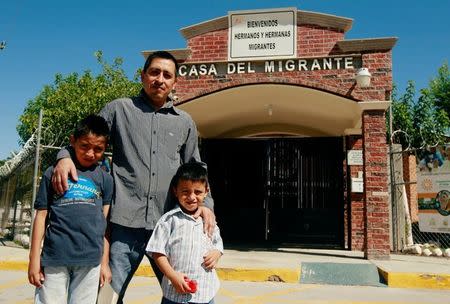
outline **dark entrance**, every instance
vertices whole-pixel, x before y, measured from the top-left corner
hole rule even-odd
[[[229,243],[257,243],[292,244],[313,247],[327,247],[344,248],[343,169],[344,156],[342,138],[281,138],[279,139],[207,139],[202,141],[202,158],[208,165],[212,193],[215,200],[215,210],[223,238]]]

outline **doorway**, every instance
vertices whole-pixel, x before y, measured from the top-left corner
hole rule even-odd
[[[229,139],[203,139],[201,146],[202,158],[208,165],[210,183],[215,204],[215,211],[222,235],[227,242],[238,243],[260,243],[281,245],[297,245],[321,248],[344,248],[343,165],[344,156],[342,138],[275,138]]]

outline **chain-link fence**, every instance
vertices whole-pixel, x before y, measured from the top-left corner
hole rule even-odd
[[[33,135],[27,142],[19,153],[7,161],[0,168],[0,237],[8,239],[13,239],[25,245],[29,245],[29,235],[31,224],[32,214],[31,209],[33,189],[34,156],[36,144],[35,141],[36,137]]]
[[[402,149],[402,145],[391,143],[390,160],[391,180],[392,218],[392,251],[425,255],[442,256],[450,256],[450,147],[441,146]]]
[[[390,158],[391,212],[392,251],[428,255],[446,255],[446,249],[449,256],[450,254],[450,145],[438,150],[427,148],[411,149],[413,148],[402,149],[401,145],[393,144],[391,139]],[[15,241],[25,246],[29,246],[29,236],[32,223],[33,199],[43,173],[46,168],[53,164],[60,147],[47,146],[39,144],[38,135],[33,135],[16,156],[0,167],[0,237]],[[40,148],[36,154],[36,148],[38,144]],[[38,161],[34,160],[38,154]]]
[[[17,243],[26,247],[29,246],[29,239],[32,220],[33,188],[34,181],[36,180],[36,188],[38,187],[42,173],[47,167],[54,163],[59,147],[40,146],[39,161],[35,163],[36,149],[36,143],[33,141],[17,155],[2,167],[3,171],[0,174],[0,237],[9,240],[13,240]],[[34,177],[35,169],[35,165],[38,165],[36,178]]]
[[[31,221],[31,212],[33,181],[33,176],[34,162],[32,157],[27,160],[24,160],[8,177],[0,181],[0,216],[1,222],[0,233],[2,237],[9,239],[13,239],[28,246],[29,240],[29,236]]]

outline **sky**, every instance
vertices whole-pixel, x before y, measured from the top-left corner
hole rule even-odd
[[[143,63],[142,50],[186,48],[186,42],[178,30],[182,28],[226,15],[229,11],[289,7],[295,7],[302,10],[334,15],[353,19],[352,29],[346,33],[345,39],[388,37],[399,37],[393,51],[393,77],[400,93],[404,92],[408,80],[414,80],[417,89],[427,87],[430,80],[437,75],[438,68],[450,57],[450,1],[443,0],[379,0],[375,1],[361,0],[314,0],[306,1],[254,0],[153,1],[149,0],[82,0],[72,1],[50,0],[39,1],[13,0],[0,0],[0,41],[6,41],[6,48],[0,51],[0,159],[4,159],[14,151],[20,150],[16,127],[27,102],[39,94],[45,84],[53,84],[55,73],[67,74],[89,70],[95,73],[100,70],[94,55],[95,51],[102,50],[106,60],[110,62],[118,56],[124,60],[123,67],[130,79]]]

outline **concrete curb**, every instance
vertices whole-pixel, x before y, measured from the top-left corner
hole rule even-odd
[[[291,283],[299,283],[300,279],[301,270],[300,268],[296,269],[276,268],[266,269],[259,269],[237,268],[220,268],[220,267],[216,269],[218,275],[221,280],[240,281],[263,282],[271,281]],[[140,265],[136,272],[136,275],[141,276],[147,276],[151,277],[155,276],[151,266],[147,265]]]
[[[16,261],[0,261],[0,270],[14,270],[27,271],[28,269],[28,262]]]
[[[218,268],[217,271],[218,275],[221,280],[243,281],[260,282],[264,282],[271,281],[291,283],[299,283],[300,279],[301,269],[288,269],[282,268],[260,269],[231,268]]]
[[[267,269],[230,268],[219,268],[216,270],[221,280],[242,281],[260,282],[273,281],[291,283],[298,283],[300,279],[300,275],[301,271],[300,268],[296,269],[275,268]],[[28,271],[28,262],[16,261],[0,261],[0,270],[9,270]],[[147,265],[140,265],[135,274],[141,276],[153,277],[155,276],[151,266]]]
[[[380,274],[384,279],[388,287],[401,288],[413,288],[436,289],[450,289],[450,274],[440,274],[418,273],[393,272],[389,272],[385,270],[378,266],[378,270]]]
[[[301,268],[294,269],[280,268],[259,269],[237,268],[222,268],[218,267],[217,272],[221,280],[261,282],[273,281],[291,283],[299,283],[301,275]],[[378,266],[378,271],[385,281],[388,287],[399,288],[441,289],[450,290],[450,274],[411,273],[399,272],[389,272]],[[28,267],[28,262],[18,261],[0,261],[0,270],[10,270],[27,271]],[[136,272],[136,275],[152,277],[154,273],[149,265],[141,265]]]

